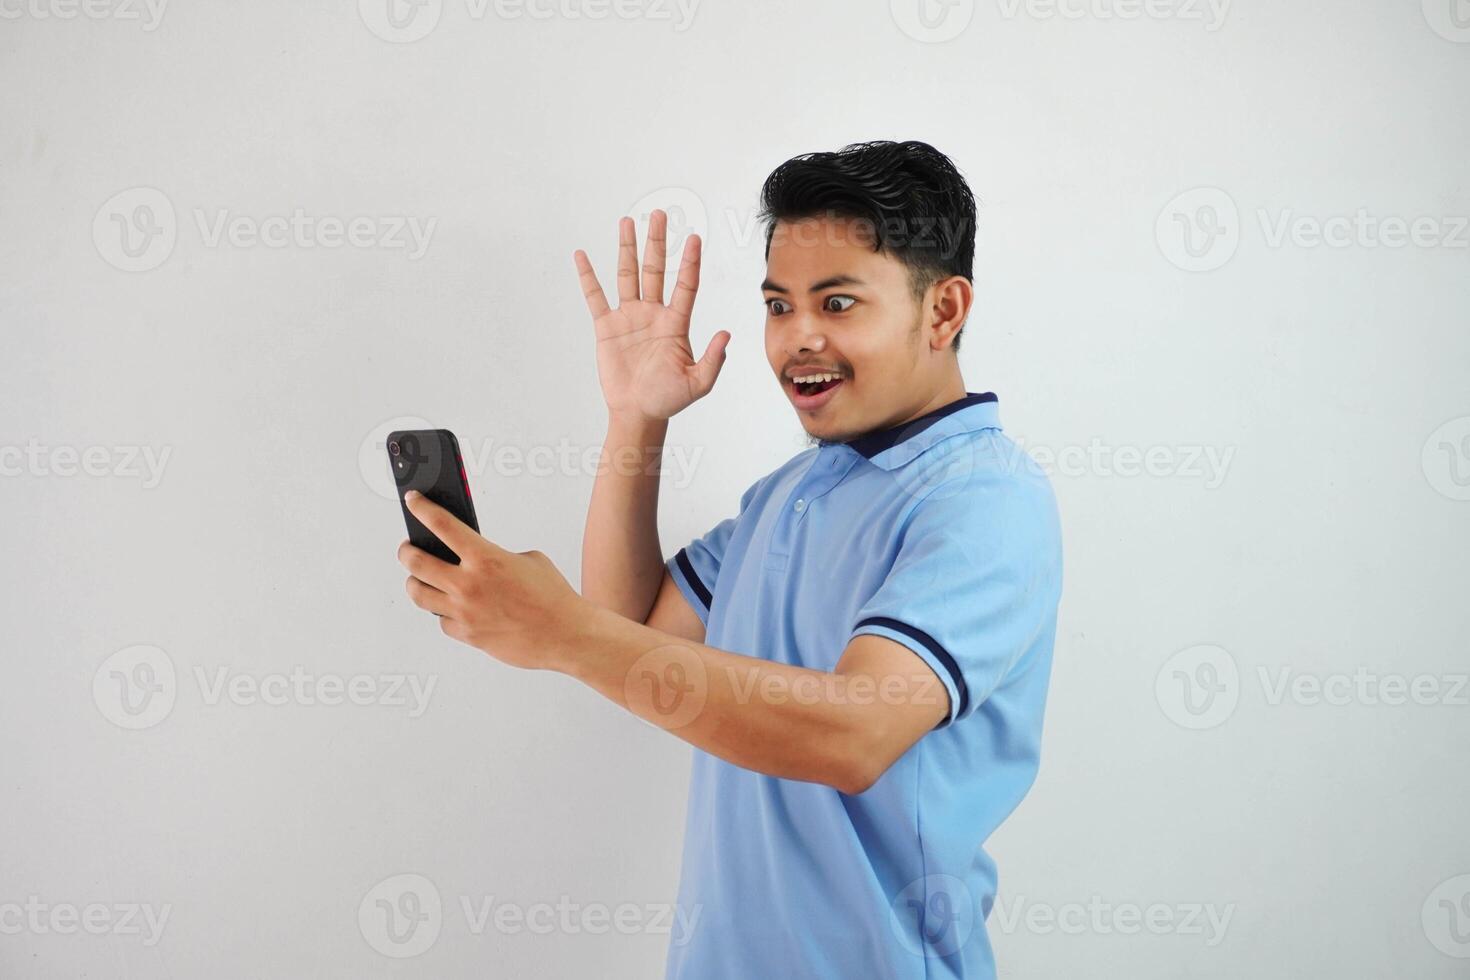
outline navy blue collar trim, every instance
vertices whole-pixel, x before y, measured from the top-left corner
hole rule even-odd
[[[994,392],[975,393],[971,392],[961,398],[905,423],[885,429],[874,431],[847,441],[846,444],[868,459],[917,435],[935,423],[948,416],[972,405],[999,401]]]

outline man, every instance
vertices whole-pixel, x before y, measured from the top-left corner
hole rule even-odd
[[[463,558],[453,567],[405,544],[400,550],[414,602],[440,615],[444,632],[515,666],[563,671],[695,746],[679,901],[685,920],[700,915],[691,939],[668,950],[670,978],[831,977],[992,978],[996,969],[983,925],[997,890],[995,869],[982,844],[1027,792],[1035,776],[1060,589],[1060,540],[1054,500],[1046,479],[1000,430],[995,395],[967,393],[955,352],[973,300],[974,199],[952,162],[927,144],[880,142],[794,158],[773,172],[762,191],[767,231],[765,354],[813,445],[745,490],[737,513],[665,561],[656,530],[658,475],[610,464],[596,478],[586,525],[580,597],[541,553],[512,554],[488,542],[421,497],[410,502],[413,512]],[[689,237],[671,298],[664,304],[666,215],[653,212],[640,270],[633,222],[621,220],[616,309],[610,306],[584,252],[574,256],[596,331],[599,375],[609,413],[605,461],[661,451],[669,418],[712,389],[731,336],[721,330],[697,361],[687,338],[700,270],[700,240]]]

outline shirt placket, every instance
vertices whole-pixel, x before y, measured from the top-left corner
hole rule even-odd
[[[783,573],[787,568],[795,540],[814,505],[826,494],[839,485],[860,458],[855,451],[844,445],[822,446],[813,462],[784,501],[773,531],[763,565],[766,570]]]

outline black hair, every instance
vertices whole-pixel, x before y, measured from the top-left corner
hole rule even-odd
[[[948,157],[927,143],[914,141],[874,141],[850,144],[837,151],[804,153],[783,163],[770,174],[762,187],[760,219],[766,222],[766,254],[768,258],[777,223],[822,216],[855,220],[872,235],[874,251],[887,251],[908,266],[911,290],[917,299],[937,280],[958,274],[972,281],[977,204],[966,180]],[[957,351],[963,326],[951,345]]]

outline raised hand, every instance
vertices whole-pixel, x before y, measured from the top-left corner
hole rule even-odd
[[[687,238],[674,291],[667,306],[663,301],[667,221],[666,212],[657,209],[651,214],[640,277],[634,221],[627,216],[620,219],[617,281],[619,306],[611,309],[585,251],[576,250],[574,259],[596,334],[599,379],[610,414],[634,419],[659,420],[668,419],[710,391],[722,366],[730,334],[720,330],[711,339],[701,359],[695,360],[689,340],[690,319],[699,283],[701,243],[697,235]]]

